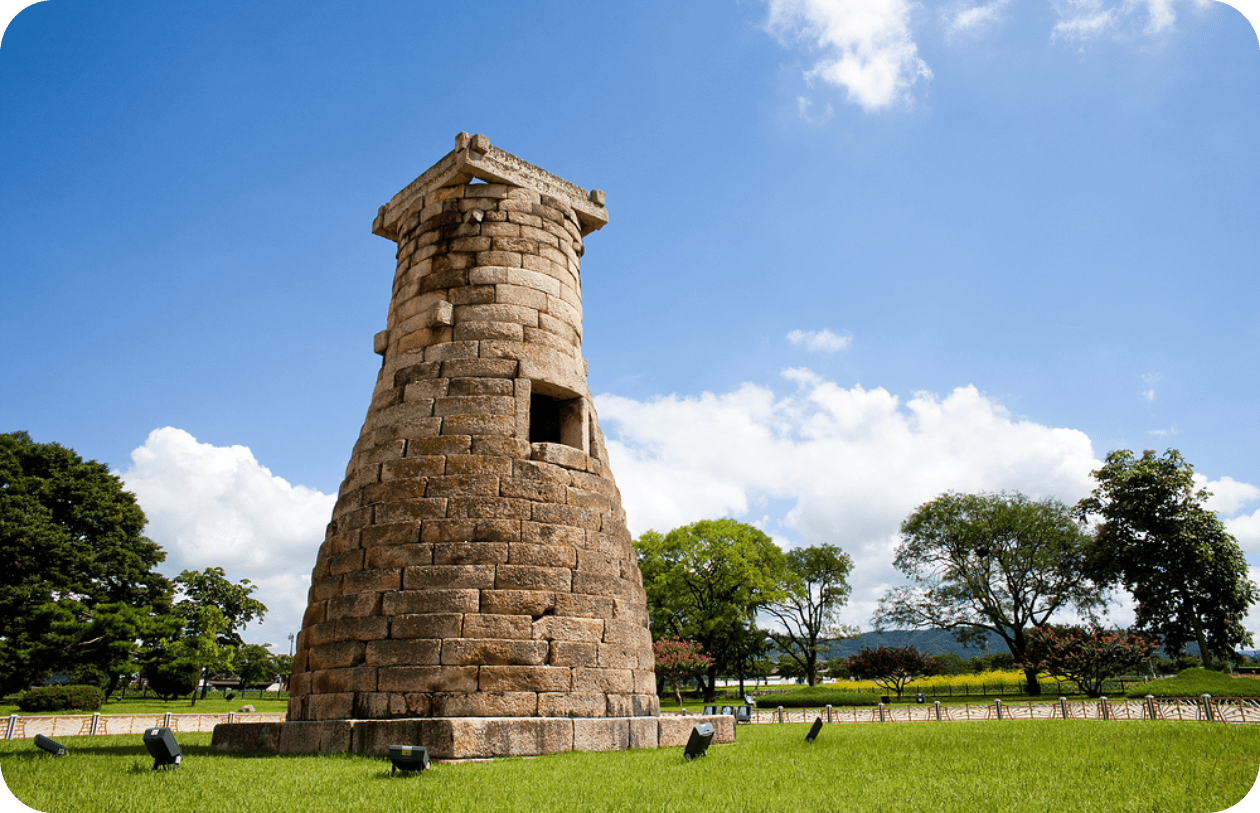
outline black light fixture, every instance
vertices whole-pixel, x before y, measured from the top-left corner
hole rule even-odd
[[[714,736],[714,726],[709,723],[696,724],[692,731],[685,749],[684,757],[689,760],[704,756]]]
[[[182,760],[182,751],[169,727],[157,727],[144,730],[143,740],[149,753],[154,759],[154,770],[166,766],[179,767]]]
[[[422,771],[429,768],[430,763],[426,747],[422,746],[402,745],[389,745],[388,750],[388,756],[392,764],[391,775],[397,770],[410,771]]]
[[[806,739],[806,743],[813,743],[823,727],[823,722],[821,716],[817,718],[807,734]]]
[[[64,756],[68,755],[68,750],[64,747],[50,738],[40,734],[36,734],[34,738],[34,742],[37,747],[55,756]]]

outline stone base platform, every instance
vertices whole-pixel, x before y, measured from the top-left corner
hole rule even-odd
[[[305,754],[350,752],[383,757],[392,744],[424,745],[433,759],[471,759],[549,754],[571,750],[596,751],[685,746],[693,728],[700,723],[714,724],[713,744],[735,742],[736,720],[729,715],[695,716],[599,718],[529,718],[509,717],[302,721],[275,723],[236,723],[215,725],[211,748],[217,751],[257,750],[288,754]]]

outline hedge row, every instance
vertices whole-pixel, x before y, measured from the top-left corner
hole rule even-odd
[[[19,710],[29,712],[39,712],[69,710],[98,711],[106,700],[104,691],[99,687],[87,685],[57,685],[31,689],[19,696],[17,703]]]

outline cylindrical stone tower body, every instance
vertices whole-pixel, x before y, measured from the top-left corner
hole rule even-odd
[[[645,596],[634,550],[586,382],[579,264],[585,236],[607,222],[602,192],[587,192],[491,146],[484,136],[459,135],[456,149],[382,207],[372,231],[398,243],[397,266],[386,329],[375,338],[384,362],[312,575],[309,603],[295,655],[288,719],[294,721],[418,718],[612,718],[652,716],[658,712]]]

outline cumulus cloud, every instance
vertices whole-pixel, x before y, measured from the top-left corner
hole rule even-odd
[[[1148,388],[1141,393],[1146,400],[1153,401],[1156,399],[1156,394],[1155,385],[1161,379],[1161,375],[1156,373],[1148,373],[1141,376],[1142,381]]]
[[[300,485],[295,486],[266,469],[245,446],[219,447],[199,442],[185,430],[167,427],[152,431],[143,445],[132,452],[132,467],[119,475],[136,496],[149,521],[146,534],[168,552],[163,571],[172,576],[185,569],[197,570],[222,566],[231,581],[247,578],[260,587],[254,595],[270,608],[264,623],[246,629],[246,640],[271,643],[277,652],[284,649],[288,634],[298,632],[305,608],[311,570],[336,498]]]
[[[911,4],[908,0],[768,0],[769,10],[766,28],[785,45],[801,41],[822,55],[804,77],[811,83],[816,79],[847,90],[848,99],[869,110],[879,109],[909,98],[909,90],[919,79],[930,80],[933,72],[919,56],[909,28]]]
[[[1087,436],[1079,431],[1045,426],[1019,418],[972,387],[960,387],[945,396],[920,392],[905,401],[884,389],[845,388],[806,369],[790,369],[782,374],[795,391],[779,396],[768,387],[747,383],[727,393],[682,397],[674,395],[641,401],[614,395],[598,396],[597,407],[633,535],[652,528],[663,531],[701,519],[728,516],[759,524],[774,538],[802,545],[838,544],[854,558],[853,593],[843,621],[867,627],[877,599],[901,578],[891,565],[900,522],[917,506],[948,490],[969,492],[1019,490],[1035,498],[1054,496],[1071,504],[1091,491],[1090,471],[1100,466]]]
[[[839,336],[826,329],[819,331],[803,331],[798,329],[787,334],[787,340],[794,345],[802,345],[807,349],[814,352],[836,352],[848,348],[852,341],[852,336]]]

